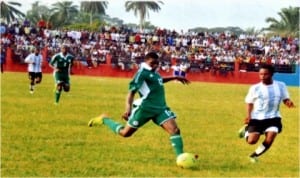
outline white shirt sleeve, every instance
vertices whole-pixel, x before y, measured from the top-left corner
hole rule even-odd
[[[32,63],[33,62],[32,55],[33,54],[29,54],[25,59],[25,61],[24,59],[25,63]]]

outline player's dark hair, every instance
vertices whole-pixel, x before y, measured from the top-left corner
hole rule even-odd
[[[275,70],[273,66],[273,65],[266,64],[262,64],[260,67],[260,69],[267,69],[271,74],[272,75],[273,75]]]
[[[147,60],[151,58],[157,60],[158,60],[159,57],[156,52],[150,52],[145,55],[145,60]]]

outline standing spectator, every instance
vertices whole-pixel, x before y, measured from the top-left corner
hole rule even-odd
[[[1,69],[1,73],[5,72],[4,71],[4,65],[6,61],[6,50],[3,46],[1,49],[0,57]]]
[[[70,90],[70,73],[71,65],[73,61],[74,57],[69,53],[68,52],[68,48],[66,45],[62,45],[61,50],[61,52],[55,54],[52,58],[49,64],[54,70],[54,78],[56,86],[55,95],[55,104],[58,104],[59,102],[62,90],[62,88],[65,92],[69,92]]]
[[[42,79],[42,68],[43,58],[41,54],[40,53],[40,49],[37,47],[34,48],[36,49],[32,49],[32,53],[29,54],[25,59],[25,63],[29,64],[28,65],[28,75],[30,82],[30,84],[29,89],[31,94],[35,93],[34,92],[34,88],[35,84],[37,84],[41,83]]]
[[[182,62],[180,65],[180,76],[182,77],[186,77],[186,74],[189,67],[187,62]]]
[[[176,61],[176,64],[170,67],[173,69],[173,76],[175,77],[180,76],[180,61],[178,61],[180,60]]]
[[[274,71],[273,66],[269,65],[262,65],[259,71],[259,75],[261,82],[251,86],[245,100],[247,104],[247,116],[245,120],[245,127],[241,128],[239,133],[240,138],[245,137],[248,144],[252,145],[257,143],[260,137],[263,133],[265,136],[265,140],[258,147],[250,156],[250,162],[257,162],[259,157],[270,148],[278,133],[280,133],[282,129],[281,116],[279,109],[280,103],[283,102],[286,106],[290,108],[295,107],[293,103],[289,98],[289,94],[286,87],[285,83],[278,81],[272,79]]]

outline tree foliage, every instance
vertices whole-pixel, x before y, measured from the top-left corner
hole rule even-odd
[[[21,3],[17,2],[8,1],[6,4],[4,1],[0,1],[1,10],[1,19],[4,19],[6,23],[9,23],[16,19],[17,17],[20,18],[25,17],[25,14],[23,13],[16,7],[15,6],[21,7]]]
[[[54,27],[60,27],[64,25],[67,25],[72,24],[79,11],[77,5],[73,5],[73,2],[71,1],[60,1],[52,5],[53,8],[51,10],[53,13],[51,17],[51,20]]]
[[[95,15],[101,15],[101,14],[105,15],[106,14],[105,11],[107,7],[108,2],[106,1],[82,1],[80,6],[80,10],[82,11],[90,14],[90,25],[92,24],[93,16],[93,15],[97,14]]]
[[[280,12],[278,12],[278,14],[280,17],[280,19],[278,20],[272,17],[268,17],[266,20],[267,23],[270,23],[269,27],[265,28],[265,30],[267,30],[273,33],[275,33],[280,34],[285,36],[288,35],[294,36],[298,36],[299,32],[299,7],[291,7],[291,6],[288,8],[282,8]]]
[[[164,3],[161,1],[156,2],[154,1],[126,1],[125,4],[125,9],[127,12],[132,11],[134,12],[134,15],[139,17],[140,19],[139,26],[140,24],[140,29],[143,29],[145,24],[144,25],[146,17],[149,17],[149,10],[156,12],[159,12],[161,9],[159,5],[159,3],[162,4]]]
[[[26,17],[31,23],[35,24],[39,23],[37,22],[42,19],[48,22],[49,22],[50,19],[52,14],[51,15],[51,11],[48,7],[44,5],[40,5],[38,0],[36,2],[32,4],[32,8],[31,9],[27,11]]]

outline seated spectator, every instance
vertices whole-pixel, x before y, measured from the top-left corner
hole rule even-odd
[[[174,65],[170,67],[173,69],[173,76],[180,76],[180,63],[178,60],[177,63]]]
[[[91,50],[91,60],[93,67],[96,67],[94,68],[98,67],[99,61],[99,53],[98,52],[95,48]]]

